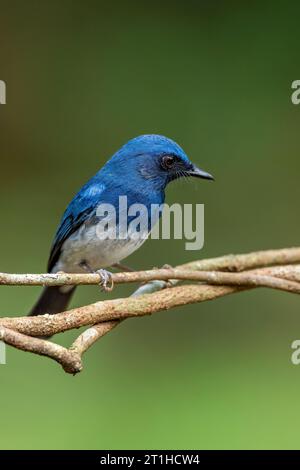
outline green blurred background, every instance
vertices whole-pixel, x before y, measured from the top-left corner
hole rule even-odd
[[[193,160],[216,177],[215,185],[204,182],[176,182],[168,190],[167,201],[205,202],[205,248],[200,252],[184,251],[184,241],[149,241],[127,261],[139,269],[231,253],[299,245],[299,140],[300,108],[291,104],[291,82],[299,78],[300,2],[237,1],[135,2],[67,1],[0,1],[0,78],[7,82],[7,106],[0,106],[1,201],[0,270],[12,272],[44,272],[52,238],[61,214],[72,196],[118,147],[132,137],[144,133],[163,133],[179,142]],[[8,449],[198,448],[202,449],[275,448],[298,448],[300,368],[290,362],[292,340],[300,338],[299,300],[295,296],[273,291],[257,290],[214,301],[128,321],[97,343],[85,356],[83,372],[75,377],[65,374],[57,364],[49,360],[11,349],[7,349],[7,365],[0,366],[1,425],[0,446]],[[1,287],[1,315],[23,315],[31,308],[40,288]],[[72,305],[79,305],[103,298],[97,287],[81,287]],[[128,295],[132,288],[117,287],[112,296]],[[75,333],[69,333],[60,340],[65,344],[70,343]]]

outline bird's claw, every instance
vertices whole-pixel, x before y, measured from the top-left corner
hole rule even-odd
[[[112,291],[114,287],[114,283],[112,277],[112,273],[104,269],[100,269],[95,272],[100,276],[100,280],[99,284],[102,290],[106,292],[110,292]]]

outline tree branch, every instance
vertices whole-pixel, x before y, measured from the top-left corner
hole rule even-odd
[[[63,347],[52,342],[41,339],[28,336],[21,333],[2,326],[0,326],[0,340],[4,341],[7,344],[21,350],[33,353],[51,358],[61,364],[65,371],[69,373],[76,373],[81,371],[82,369],[81,355],[80,354]]]
[[[258,287],[266,287],[300,294],[300,263],[300,252],[300,248],[264,251],[240,255],[229,255],[222,257],[192,262],[173,268],[156,269],[145,271],[118,273],[112,275],[114,284],[146,282],[133,293],[131,297],[98,302],[54,315],[47,314],[35,317],[0,318],[0,339],[16,348],[49,357],[61,364],[65,371],[73,374],[82,370],[82,356],[92,344],[119,324],[123,320],[130,317],[147,315],[179,306],[215,299],[222,296]],[[46,285],[50,286],[99,284],[98,274],[13,274],[1,273],[0,284],[7,285]],[[34,336],[48,336],[84,326],[91,326],[77,338],[69,349]],[[193,281],[199,284],[175,285],[181,281]]]
[[[166,280],[170,279],[169,276],[173,274],[176,279],[181,280],[185,279],[190,280],[199,280],[196,273],[194,279],[189,271],[224,271],[238,272],[260,267],[287,264],[300,263],[300,248],[291,248],[287,249],[260,251],[247,254],[235,255],[228,255],[211,259],[201,260],[190,262],[174,268],[175,274],[169,269],[154,269],[145,271],[113,273],[112,277],[114,284],[120,284],[132,282],[148,282],[155,279]],[[95,285],[99,284],[99,274],[72,274],[60,272],[55,274],[20,274],[0,273],[0,285],[45,286],[86,285]]]

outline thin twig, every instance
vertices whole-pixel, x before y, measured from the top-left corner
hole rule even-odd
[[[145,271],[140,271],[116,273],[112,273],[112,280],[114,285],[141,282],[148,282],[158,280],[163,281],[167,281],[171,279],[202,282],[209,282],[215,284],[226,284],[235,285],[238,283],[243,284],[256,283],[261,284],[268,280],[258,279],[254,280],[254,275],[250,278],[237,273],[242,270],[237,264],[227,265],[227,271],[236,271],[236,274],[230,273],[212,272],[212,268],[205,268],[211,272],[205,271],[199,262],[184,265],[176,268],[160,269],[153,269]],[[13,286],[43,286],[94,285],[99,284],[99,274],[71,274],[60,272],[55,274],[18,274],[0,273],[0,285]],[[293,270],[298,271],[300,277],[300,265],[296,265]],[[216,264],[216,270],[220,271],[222,269]],[[272,285],[267,285],[264,287],[275,287]],[[201,272],[196,271],[201,270]]]

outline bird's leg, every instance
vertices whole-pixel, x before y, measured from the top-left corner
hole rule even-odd
[[[115,263],[111,266],[122,271],[127,272],[133,272],[136,271],[132,268],[126,265],[119,263]]]
[[[94,272],[94,271],[87,262],[86,260],[82,260],[79,264],[79,266],[83,269],[88,273],[93,274]]]
[[[80,267],[82,268],[89,273],[98,274],[100,278],[100,280],[99,284],[102,290],[106,292],[109,292],[113,290],[114,284],[112,278],[112,273],[104,269],[94,270],[90,267],[90,265],[85,261],[87,260],[84,260],[80,262]]]
[[[104,269],[100,269],[95,271],[99,276],[100,278],[100,282],[99,284],[102,290],[106,292],[110,292],[112,291],[114,287],[114,283],[112,277],[112,273]]]

